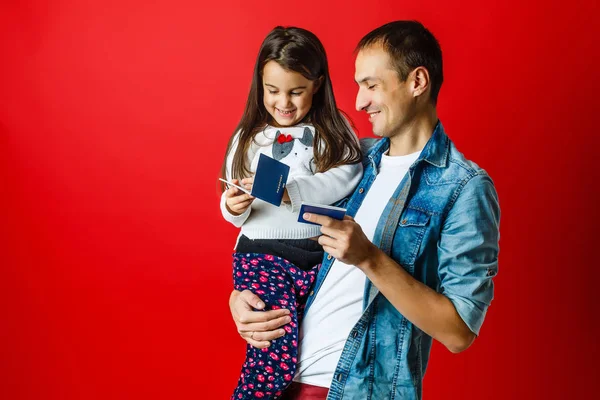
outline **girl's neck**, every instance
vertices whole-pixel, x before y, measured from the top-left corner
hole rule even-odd
[[[283,129],[293,127],[302,126],[308,124],[312,124],[308,115],[307,116],[297,123],[293,125],[282,126],[277,123],[273,118],[270,118],[267,122],[267,126],[277,128],[281,128]]]

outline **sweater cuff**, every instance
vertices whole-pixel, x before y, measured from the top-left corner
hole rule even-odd
[[[296,181],[292,179],[287,183],[286,187],[291,203],[284,203],[287,209],[293,212],[298,212],[300,209],[302,201],[302,196],[301,198],[300,190]]]

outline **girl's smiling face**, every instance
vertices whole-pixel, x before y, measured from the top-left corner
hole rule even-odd
[[[290,71],[283,68],[275,61],[272,60],[266,63],[263,69],[262,77],[263,93],[263,103],[265,108],[273,119],[273,125],[283,127],[296,125],[303,120],[310,110],[312,105],[313,96],[318,90],[320,85],[320,81],[311,81],[298,72]]]

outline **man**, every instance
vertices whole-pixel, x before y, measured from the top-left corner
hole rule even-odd
[[[375,134],[383,139],[362,141],[365,148],[363,179],[346,203],[347,217],[342,222],[318,215],[304,215],[307,220],[323,225],[319,239],[326,252],[313,292],[308,299],[300,336],[298,372],[285,398],[301,399],[312,391],[323,399],[421,399],[422,383],[433,338],[455,353],[466,350],[477,336],[493,296],[493,278],[497,272],[499,230],[499,205],[493,184],[486,172],[460,154],[446,134],[436,112],[436,102],[443,79],[441,50],[435,37],[417,21],[397,21],[385,25],[366,35],[357,46],[355,79],[359,86],[355,108],[367,112]],[[284,310],[256,312],[265,306],[256,295],[247,291],[231,293],[230,306],[239,332],[252,346],[263,347],[284,333],[280,327],[288,321]]]

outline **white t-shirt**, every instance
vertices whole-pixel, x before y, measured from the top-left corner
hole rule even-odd
[[[362,271],[354,266],[335,260],[305,317],[300,328],[299,361],[295,381],[323,387],[329,387],[349,333],[362,315],[363,299],[366,277]],[[379,172],[356,215],[355,220],[361,227],[367,238],[372,241],[378,222],[387,204],[410,167],[419,155],[421,151],[407,155],[391,157],[384,154],[379,167]]]

